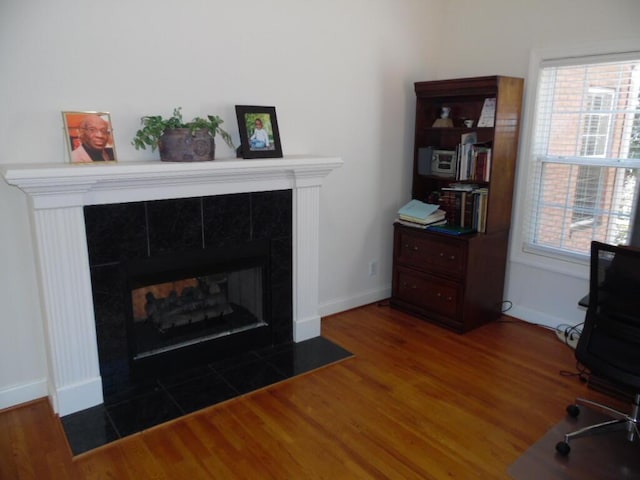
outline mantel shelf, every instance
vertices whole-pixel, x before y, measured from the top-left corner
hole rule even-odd
[[[220,159],[209,162],[170,162],[154,161],[82,164],[25,164],[0,166],[0,171],[8,184],[18,187],[32,198],[36,209],[170,198],[182,198],[191,196],[260,191],[319,185],[325,176],[343,163],[339,157],[304,156],[300,155],[273,159]]]

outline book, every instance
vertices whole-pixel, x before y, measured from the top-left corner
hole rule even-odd
[[[402,215],[415,218],[415,219],[424,220],[436,211],[439,207],[439,205],[433,204],[429,204],[416,199],[412,199],[412,200],[398,210],[398,215]]]
[[[488,182],[490,178],[491,158],[491,149],[486,147],[478,147],[474,149],[473,163],[474,161],[472,180]]]
[[[457,177],[458,180],[466,180],[470,178],[470,170],[472,159],[472,154],[473,146],[477,141],[477,132],[469,132],[461,135],[461,140],[459,148],[459,159],[460,159]]]
[[[475,233],[476,231],[473,227],[464,227],[457,225],[446,225],[434,225],[427,227],[427,229],[436,232],[443,233],[451,235],[461,235]]]
[[[446,225],[446,219],[433,223],[425,225],[424,224],[416,223],[405,220],[399,218],[395,221],[400,224],[406,226],[422,229],[427,229],[433,226]]]
[[[475,191],[474,193],[476,196],[476,218],[474,226],[477,228],[478,232],[482,233],[486,232],[487,201],[488,195],[488,188],[482,188]]]
[[[399,219],[411,222],[425,225],[440,221],[444,219],[446,214],[443,210],[438,209],[427,217],[423,219],[415,217],[410,215],[400,214],[398,216]]]

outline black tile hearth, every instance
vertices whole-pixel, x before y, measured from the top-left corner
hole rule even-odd
[[[99,405],[61,418],[65,432],[74,454],[78,454],[101,446],[119,439],[121,436],[114,426],[108,413],[103,405]]]
[[[80,454],[137,432],[235,397],[352,356],[349,352],[321,336],[298,343],[289,343],[244,353],[237,357],[229,358],[181,372],[164,372],[162,377],[135,381],[121,378],[116,387],[103,379],[106,403],[61,418],[62,424],[74,456]]]
[[[186,381],[182,383],[165,388],[169,394],[177,403],[185,414],[190,413],[238,396],[239,392],[228,383],[222,376],[214,372],[201,377]]]
[[[183,414],[181,410],[171,397],[165,390],[158,388],[156,391],[150,392],[116,404],[107,406],[106,410],[121,437],[127,436],[137,432],[179,417]]]

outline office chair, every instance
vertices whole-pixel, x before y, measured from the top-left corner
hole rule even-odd
[[[567,407],[567,413],[574,418],[580,414],[580,406],[593,407],[611,416],[612,420],[593,425],[565,434],[563,441],[557,443],[556,450],[560,455],[568,455],[571,449],[569,443],[574,439],[594,434],[622,430],[626,431],[628,440],[634,442],[640,435],[639,425],[640,405],[640,250],[630,247],[616,246],[594,241],[591,245],[589,302],[584,326],[575,351],[576,359],[593,374],[631,390],[634,396],[629,414],[597,402],[581,398],[576,398],[576,403]]]

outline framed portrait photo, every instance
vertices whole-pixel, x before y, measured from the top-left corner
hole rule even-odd
[[[275,107],[261,106],[255,106],[235,105],[236,113],[238,122],[241,144],[240,148],[242,157],[246,159],[257,158],[282,158],[282,149],[280,141],[278,125],[276,116]]]
[[[69,162],[76,164],[84,164],[98,162],[117,162],[111,119],[109,112],[87,111],[63,111],[64,134],[69,156]]]

